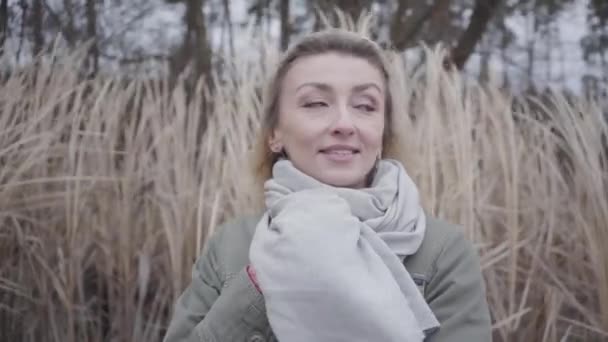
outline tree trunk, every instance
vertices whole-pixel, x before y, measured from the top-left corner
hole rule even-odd
[[[187,45],[188,47],[188,61],[193,62],[194,70],[194,76],[198,77],[201,75],[209,75],[211,71],[211,51],[207,39],[206,24],[202,10],[203,0],[188,0],[188,7],[186,16],[187,26],[187,30],[189,34]]]
[[[371,3],[370,1],[362,0],[335,0],[334,6],[335,6],[348,15],[354,20],[357,20],[363,11],[368,10]]]
[[[412,43],[422,28],[424,24],[431,16],[436,6],[438,6],[443,0],[437,1],[432,5],[428,5],[425,0],[417,0],[413,3],[410,1],[403,0],[399,1],[397,9],[391,21],[390,34],[392,43],[395,49],[399,50],[403,50]],[[412,12],[408,15],[405,15],[409,12]]]
[[[6,42],[6,38],[8,35],[8,0],[2,0],[2,2],[0,2],[0,57],[5,54],[4,53],[4,43]]]
[[[32,6],[31,20],[33,37],[33,55],[38,56],[42,51],[44,47],[43,24],[43,5],[42,0],[34,0]]]
[[[469,24],[467,28],[460,38],[456,46],[451,52],[451,63],[461,71],[473,52],[475,47],[483,35],[486,30],[487,26],[493,15],[501,4],[501,0],[476,0],[472,16]]]
[[[64,34],[66,41],[70,47],[73,47],[76,41],[76,31],[74,21],[74,8],[72,0],[64,0],[64,7],[67,17],[67,21],[66,26],[64,30]]]
[[[526,15],[526,20],[531,22],[531,24],[525,26],[531,28],[531,32],[528,28],[526,31],[527,36],[526,48],[527,64],[526,66],[527,82],[528,91],[529,90],[534,88],[534,78],[536,55],[536,34],[538,30],[539,26],[536,14],[533,12],[531,12]]]
[[[230,5],[229,0],[223,0],[223,4],[225,16],[225,23],[227,26],[228,32],[228,36],[229,48],[230,56],[234,57],[235,55],[234,38],[233,26]]]
[[[289,44],[289,40],[291,31],[290,20],[290,0],[280,0],[280,9],[279,7],[280,15],[281,33],[280,40],[280,44],[281,50],[286,50]]]
[[[264,2],[266,1],[262,0],[257,0],[257,2],[255,6],[255,11],[256,25],[259,27],[261,27],[263,19],[265,9]]]
[[[184,17],[184,23],[186,28],[183,43],[177,52],[171,59],[171,67],[172,75],[176,76],[184,72],[186,67],[191,67],[189,78],[195,79],[202,75],[209,75],[211,72],[211,49],[208,43],[205,20],[202,10],[203,4],[203,0],[185,0],[186,9]]]
[[[450,16],[450,10],[451,0],[436,0],[430,15],[428,29],[429,33],[426,38],[426,44],[433,45],[439,42],[443,42],[446,43],[450,41],[450,35],[454,30],[451,29]]]
[[[8,35],[8,0],[2,0],[0,3],[0,58],[4,53],[4,47],[7,35]]]
[[[97,74],[98,70],[99,56],[99,52],[97,34],[97,21],[96,0],[86,0],[86,7],[87,29],[87,38],[91,46],[88,55],[87,60],[88,68],[90,71],[90,75],[93,76]]]
[[[21,24],[19,36],[19,41],[16,53],[16,58],[17,62],[19,62],[24,41],[26,37],[26,28],[29,23],[29,13],[28,8],[29,10],[28,4],[26,0],[20,0],[19,5],[21,12]]]

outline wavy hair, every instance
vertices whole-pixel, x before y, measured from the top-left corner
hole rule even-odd
[[[266,85],[263,101],[263,110],[260,131],[253,147],[253,162],[254,182],[261,187],[265,181],[271,177],[272,167],[280,156],[270,150],[269,140],[273,131],[278,126],[279,116],[279,110],[278,106],[282,83],[285,76],[296,60],[303,57],[329,53],[335,53],[364,59],[380,70],[386,83],[385,114],[385,121],[382,147],[383,157],[401,160],[398,135],[395,126],[395,103],[393,95],[395,91],[391,78],[391,65],[386,54],[378,44],[362,34],[342,29],[331,28],[306,35],[288,49],[281,58]]]

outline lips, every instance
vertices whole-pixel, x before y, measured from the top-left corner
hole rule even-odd
[[[333,163],[336,163],[342,165],[350,164],[360,152],[360,150],[353,146],[345,145],[332,145],[319,151],[325,158]]]

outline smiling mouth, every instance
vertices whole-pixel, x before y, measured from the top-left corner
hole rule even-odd
[[[361,151],[357,149],[349,146],[331,146],[331,147],[324,149],[319,150],[320,155],[321,154],[326,158],[334,162],[341,163],[347,163],[352,161]]]
[[[331,148],[323,149],[319,150],[320,153],[327,154],[349,155],[356,154],[360,153],[361,152],[357,149],[353,148],[335,147],[336,148]]]
[[[358,150],[320,150],[320,152],[324,154],[335,155],[352,155],[360,153]]]

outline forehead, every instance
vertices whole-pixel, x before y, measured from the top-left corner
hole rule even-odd
[[[289,90],[295,90],[301,85],[307,83],[321,83],[329,85],[331,87],[339,87],[343,86],[350,87],[365,83],[376,83],[380,89],[384,89],[384,78],[379,68],[372,64],[367,60],[363,58],[345,54],[333,53],[334,52],[301,57],[295,60],[285,75],[283,82],[283,87]]]

